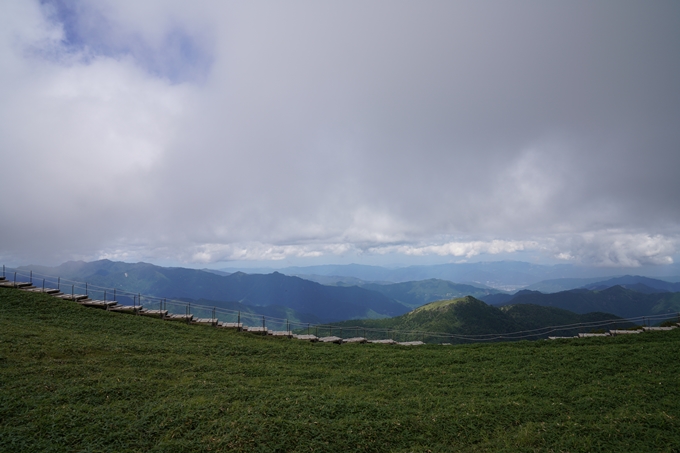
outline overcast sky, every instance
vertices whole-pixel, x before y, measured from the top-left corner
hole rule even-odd
[[[0,153],[1,161],[0,262],[54,264],[70,259],[108,259],[214,267],[237,264],[414,263],[504,259],[618,266],[670,263],[680,258],[680,7],[679,1],[306,1],[260,2],[140,0],[53,1],[7,0],[0,2]]]

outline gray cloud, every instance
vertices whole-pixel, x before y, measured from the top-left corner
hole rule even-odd
[[[675,2],[634,3],[630,2],[457,2],[281,3],[168,2],[82,1],[71,4],[18,2],[2,5],[0,144],[6,165],[0,188],[16,204],[0,218],[0,259],[41,261],[101,257],[207,263],[223,260],[305,258],[330,261],[346,254],[471,257],[531,250],[550,258],[610,266],[663,264],[678,254],[680,139],[679,5]]]

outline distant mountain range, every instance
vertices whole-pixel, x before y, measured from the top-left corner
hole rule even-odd
[[[268,274],[249,274],[234,272],[161,267],[145,263],[134,264],[102,260],[93,262],[68,262],[56,267],[29,266],[22,269],[84,282],[94,285],[157,297],[190,301],[203,300],[213,306],[233,309],[305,322],[330,322],[362,318],[377,319],[402,315],[417,307],[436,301],[470,296],[496,306],[526,304],[559,308],[582,314],[593,312],[608,312],[622,317],[639,316],[680,311],[680,284],[646,277],[633,276],[599,279],[551,279],[536,283],[534,287],[553,288],[578,285],[587,287],[546,294],[538,291],[524,290],[511,294],[479,284],[473,285],[433,278],[388,284],[383,280],[391,270],[368,266],[349,265],[345,270],[366,272],[367,268],[377,280],[373,282],[362,280],[357,277],[343,277],[333,282],[337,276],[318,277],[330,279],[327,285],[276,272]],[[486,269],[502,268],[517,265],[511,261],[482,265]],[[338,266],[321,267],[331,274],[338,271]]]
[[[530,304],[565,309],[576,313],[603,312],[610,313],[623,317],[633,317],[680,312],[680,293],[662,292],[642,292],[617,285],[602,290],[576,289],[546,294],[537,291],[523,290],[513,295],[497,294],[482,297],[487,303],[498,306],[507,305]]]
[[[438,332],[459,335],[507,334],[553,326],[621,319],[608,313],[599,313],[577,314],[563,309],[533,305],[516,305],[500,308],[491,306],[471,296],[466,297],[430,303],[397,317],[383,319],[346,321],[338,325],[348,329],[355,326],[360,334],[362,328],[367,328],[403,331]],[[437,342],[466,342],[460,339],[423,336],[422,340]],[[579,332],[579,327],[547,334],[531,338],[541,338],[550,335],[573,335]],[[633,325],[621,320],[617,327],[625,328]]]
[[[576,286],[566,287],[557,286],[550,292],[555,292],[582,286],[589,283],[618,276],[634,269],[620,269],[618,272],[608,268],[577,266],[571,264],[541,265],[517,261],[496,261],[492,262],[458,263],[412,266],[397,268],[389,268],[354,264],[342,265],[329,265],[298,267],[288,267],[276,270],[283,274],[301,276],[327,284],[341,283],[346,276],[366,282],[388,282],[395,283],[433,279],[439,279],[459,283],[465,283],[477,286],[485,286],[508,291],[512,291],[542,282],[560,279],[577,279],[581,280]],[[668,265],[634,268],[635,272],[657,278],[661,278],[671,281],[680,281],[680,263]],[[248,273],[272,273],[275,269],[269,268],[252,269],[230,268],[223,268],[222,271],[232,273],[241,270]],[[323,277],[332,277],[332,281],[319,281]],[[357,284],[356,280],[343,283]],[[531,289],[544,291],[543,287]]]
[[[59,276],[100,286],[165,298],[205,299],[215,302],[237,302],[250,306],[278,306],[292,308],[300,319],[310,315],[325,322],[345,319],[382,317],[399,315],[408,311],[407,307],[378,292],[358,287],[326,286],[313,282],[276,273],[266,275],[238,273],[223,275],[193,269],[161,267],[145,263],[133,264],[102,260],[94,262],[68,262],[56,267],[29,266],[24,269],[48,275]]]
[[[680,277],[670,277],[666,280],[662,280],[641,276],[624,275],[622,276],[603,279],[604,278],[566,278],[546,280],[527,286],[525,290],[539,291],[543,293],[551,293],[569,290],[578,288],[595,289],[603,289],[618,285],[631,289],[637,288],[642,292],[650,291],[655,292],[676,292],[680,291]]]

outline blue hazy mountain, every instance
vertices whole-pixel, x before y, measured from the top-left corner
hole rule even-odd
[[[672,314],[680,312],[680,292],[669,292],[645,293],[626,288],[617,285],[601,290],[577,289],[546,294],[536,291],[525,290],[504,298],[494,295],[484,297],[486,302],[495,305],[507,305],[530,304],[542,306],[559,308],[581,314],[592,312],[603,312],[610,313],[623,317],[634,317],[661,314]]]
[[[369,282],[386,282],[397,283],[430,279],[438,279],[458,283],[465,283],[480,287],[486,286],[510,291],[525,287],[553,292],[579,287],[589,283],[607,279],[621,275],[626,269],[578,266],[570,264],[542,265],[516,261],[495,261],[493,262],[457,263],[413,266],[394,268],[353,264],[343,265],[327,265],[300,267],[288,267],[277,270],[283,274],[300,276],[313,275],[320,277],[334,277],[330,285],[342,280],[338,277],[349,277]],[[636,268],[636,272],[645,273],[649,276],[662,276],[680,275],[680,264]],[[542,282],[560,279],[578,279],[578,282],[554,282],[553,284],[577,285],[572,287],[556,286],[550,289],[528,286]],[[271,273],[274,269],[257,269],[223,268],[223,272],[235,272],[241,270],[247,273]]]
[[[378,292],[358,287],[327,286],[276,272],[271,274],[247,274],[239,272],[227,275],[222,275],[195,269],[161,267],[146,263],[127,263],[101,260],[93,262],[68,262],[56,267],[28,266],[23,269],[47,275],[59,276],[99,286],[164,298],[237,302],[251,306],[268,306],[273,305],[291,308],[301,315],[311,315],[323,321],[334,321],[344,319],[394,316],[407,312],[409,308]]]
[[[538,291],[545,293],[551,293],[569,290],[578,288],[595,289],[604,289],[618,285],[641,292],[653,293],[656,292],[676,292],[680,291],[680,283],[674,282],[672,277],[667,280],[656,279],[638,275],[623,275],[604,279],[599,277],[593,278],[566,278],[546,280],[528,286],[524,289]]]

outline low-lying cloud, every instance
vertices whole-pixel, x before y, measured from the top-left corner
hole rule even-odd
[[[0,186],[6,206],[0,218],[0,259],[10,262],[56,262],[76,258],[109,258],[201,264],[223,261],[312,260],[331,263],[338,257],[395,255],[403,262],[416,257],[484,258],[526,252],[551,260],[620,267],[670,263],[680,252],[680,183],[676,175],[680,162],[680,103],[679,6],[674,2],[636,3],[435,2],[424,4],[377,1],[362,4],[270,3],[87,1],[64,2],[6,1],[0,8],[0,147],[4,163]]]

